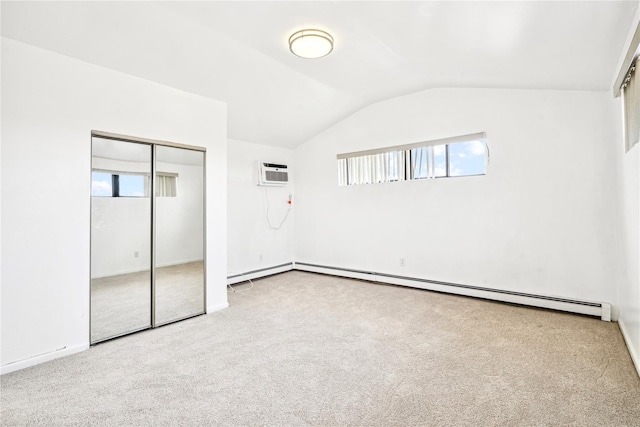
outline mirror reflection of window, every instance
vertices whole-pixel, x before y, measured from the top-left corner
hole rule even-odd
[[[97,197],[112,197],[112,174],[102,172],[92,171],[92,196]]]
[[[116,171],[111,172],[94,170],[92,173],[92,196],[97,197],[149,197],[149,176],[146,174],[140,174]]]
[[[148,180],[148,176],[142,175],[123,174],[119,176],[119,192],[118,197],[148,197],[148,194],[146,181]]]
[[[177,182],[178,174],[165,172],[158,172],[156,175],[156,197],[177,197]]]

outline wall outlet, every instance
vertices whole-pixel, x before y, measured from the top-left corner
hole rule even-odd
[[[406,261],[405,258],[400,258],[400,266],[404,267],[406,265]]]
[[[139,258],[139,251],[134,251],[134,258]]]
[[[261,254],[259,254],[259,261],[262,261],[263,259],[263,255]]]

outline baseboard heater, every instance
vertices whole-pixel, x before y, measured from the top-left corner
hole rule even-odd
[[[267,276],[284,272],[289,271],[294,269],[294,264],[291,262],[283,264],[263,268],[241,273],[233,274],[227,277],[227,284],[230,285]]]
[[[293,269],[298,270],[332,275],[389,284],[398,285],[453,294],[480,298],[504,302],[558,310],[600,317],[604,321],[611,321],[611,307],[610,303],[594,302],[532,294],[496,289],[446,282],[382,273],[305,263],[295,261]]]

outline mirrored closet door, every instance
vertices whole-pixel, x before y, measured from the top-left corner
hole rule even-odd
[[[195,315],[204,312],[204,153],[165,146],[156,146],[156,159],[155,240],[156,244],[155,293],[155,322],[159,325]]]
[[[184,148],[176,144],[167,146],[148,140],[127,139],[110,134],[94,133],[92,137],[91,251],[91,312],[90,343],[94,343],[205,313],[204,165],[205,152],[197,147]]]

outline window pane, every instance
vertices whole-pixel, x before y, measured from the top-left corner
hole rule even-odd
[[[485,144],[481,141],[470,141],[449,145],[449,176],[457,176],[480,175],[486,173],[486,155]]]
[[[434,177],[447,177],[446,166],[446,145],[439,145],[433,147],[434,167]]]
[[[427,178],[427,149],[428,148],[424,147],[417,148],[411,149],[411,155],[412,179],[422,179]]]
[[[92,172],[92,191],[91,195],[98,197],[112,197],[112,175],[108,173],[100,172]]]
[[[343,186],[347,185],[347,160],[345,159],[339,159],[338,162],[338,184],[339,186]]]
[[[389,168],[389,173],[386,180],[389,181],[397,181],[399,176],[398,163],[398,153],[396,152],[390,152],[389,154],[388,152]]]
[[[145,175],[129,175],[125,174],[119,176],[119,197],[145,197]]]
[[[345,159],[339,159],[339,179],[340,185],[351,185],[375,183],[385,182],[400,181],[405,179],[405,151],[392,151],[388,152],[352,157]]]

